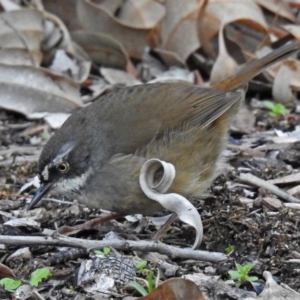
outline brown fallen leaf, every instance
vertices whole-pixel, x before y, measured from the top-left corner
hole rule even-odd
[[[221,82],[237,73],[238,69],[238,65],[234,59],[230,56],[226,48],[223,35],[224,30],[222,29],[219,33],[219,51],[218,56],[213,66],[210,76],[210,84],[213,85],[213,84]]]
[[[255,2],[266,9],[270,11],[277,16],[287,19],[291,22],[296,23],[297,21],[296,17],[295,16],[287,1],[269,0],[255,0]]]
[[[197,300],[204,300],[204,297],[202,293],[194,282],[186,279],[180,278],[174,278],[166,281],[159,286],[148,295],[137,299],[142,300],[186,300],[190,299]]]
[[[103,1],[99,4],[91,0],[77,0],[77,14],[79,19],[86,29],[98,33],[107,34],[111,36],[125,47],[130,56],[139,59],[141,58],[145,47],[148,42],[148,38],[155,29],[155,27],[164,16],[164,7],[160,4],[157,3],[153,5],[154,1],[152,1],[146,9],[153,10],[157,13],[152,13],[142,14],[145,16],[155,16],[155,20],[150,21],[138,22],[132,20],[128,20],[129,14],[125,12],[126,18],[123,14],[122,20],[116,17],[116,11],[121,15],[123,1]],[[151,23],[153,28],[146,27]],[[155,38],[151,37],[154,41]]]
[[[290,288],[284,284],[278,285],[274,280],[271,273],[267,271],[266,270],[263,274],[263,275],[266,280],[266,284],[262,293],[258,296],[257,297],[245,298],[245,300],[295,300],[300,299],[300,294]]]
[[[161,31],[161,35],[162,43],[161,48],[165,50],[170,51],[176,53],[184,62],[188,57],[188,56],[200,47],[200,43],[198,38],[197,27],[197,22],[199,11],[201,7],[204,3],[204,1],[200,1],[188,0],[184,1],[180,0],[166,0],[166,15],[162,22]]]
[[[11,65],[28,65],[39,66],[43,58],[43,54],[41,53],[40,48],[43,36],[43,18],[42,13],[37,10],[32,9],[23,9],[19,10],[0,13],[0,63]]]
[[[34,113],[45,112],[70,112],[74,109],[83,106],[79,91],[79,85],[70,78],[53,73],[45,69],[29,66],[11,66],[0,64],[0,107],[21,113],[28,117],[32,116]]]
[[[275,101],[276,102],[284,104],[285,106],[292,107],[295,105],[295,101],[296,101],[294,94],[292,93],[290,84],[293,76],[291,68],[286,64],[281,64],[281,65],[275,77],[274,82],[272,88],[272,94]]]
[[[74,2],[74,0],[63,0],[65,1],[57,0],[43,0],[42,2],[44,6],[45,10],[55,15],[62,20],[64,24],[65,24],[69,31],[82,30],[83,28],[82,23],[81,25],[77,17],[76,10],[76,6]]]
[[[293,89],[298,90],[300,89],[300,61],[291,57],[288,58],[273,65],[268,68],[264,73],[265,77],[271,82],[275,77],[276,82],[273,87],[273,95],[276,99],[277,102],[285,103],[285,104],[293,102],[294,97],[291,93],[290,88],[293,87]],[[256,52],[257,57],[260,58],[268,53],[273,50],[267,47],[265,47]]]
[[[0,264],[0,279],[5,278],[15,278],[15,275],[12,270],[5,265],[1,263]]]
[[[242,31],[234,32],[228,37],[243,48],[249,51],[249,45],[256,47],[259,42],[257,40],[253,46],[250,42],[251,36],[259,32],[263,39],[267,35],[268,27],[261,9],[253,0],[234,1],[230,0],[210,0],[203,15],[203,20],[198,25],[202,27],[198,29],[200,42],[204,49],[208,55],[215,56],[211,47],[210,46],[209,41],[214,37],[224,28],[231,23],[235,23],[240,26],[243,26],[251,32],[251,35]],[[267,37],[266,42],[269,41]]]
[[[73,32],[71,36],[75,42],[81,46],[91,59],[93,63],[109,68],[115,68],[125,70],[133,76],[135,77],[137,76],[137,72],[133,64],[130,59],[128,54],[123,45],[110,36],[105,34],[95,33],[90,32],[81,30]]]

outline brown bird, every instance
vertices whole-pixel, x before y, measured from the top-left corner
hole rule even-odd
[[[73,197],[90,208],[100,208],[122,214],[131,214],[135,213],[150,214],[163,209],[157,202],[149,200],[142,191],[139,184],[139,173],[144,162],[154,157],[173,164],[176,169],[176,177],[168,191],[180,194],[188,198],[201,195],[221,172],[223,165],[222,152],[226,143],[229,125],[244,98],[245,88],[249,80],[267,67],[299,50],[299,42],[294,42],[278,49],[266,56],[245,66],[237,75],[210,88],[205,88],[182,82],[174,83],[160,83],[140,85],[121,89],[102,96],[93,103],[75,112],[51,138],[43,149],[39,161],[39,176],[41,185],[28,207],[33,208],[49,191]]]

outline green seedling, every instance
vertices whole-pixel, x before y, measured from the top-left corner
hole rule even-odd
[[[42,281],[50,278],[52,274],[48,268],[40,268],[31,273],[31,278],[30,276],[29,284],[35,287],[39,287],[38,286]]]
[[[254,266],[254,264],[250,263],[247,264],[243,266],[239,264],[236,263],[236,270],[232,270],[228,271],[229,274],[232,280],[237,280],[236,286],[239,287],[242,283],[249,282],[254,282],[258,280],[258,277],[254,276],[250,276],[248,275],[250,271]]]
[[[229,245],[229,246],[225,248],[225,252],[228,254],[234,251],[235,249],[235,247],[233,245]]]
[[[275,117],[279,116],[283,116],[289,113],[290,112],[283,104],[279,103],[274,103],[270,101],[264,101],[264,106],[270,110],[270,116]]]
[[[38,269],[31,273],[29,284],[35,287],[37,287],[43,280],[48,279],[50,278],[52,274],[48,268],[40,268],[42,269]],[[0,280],[0,284],[3,285],[4,289],[11,292],[15,290],[23,284],[22,281],[9,278],[4,278]]]
[[[109,247],[104,247],[101,252],[101,250],[97,250],[93,251],[96,252],[94,253],[100,256],[102,256],[110,254],[111,250]]]
[[[146,289],[139,283],[135,281],[132,281],[128,283],[128,286],[130,286],[137,290],[142,296],[145,296],[152,292],[154,288],[153,275],[153,271],[149,269],[146,268],[147,264],[147,261],[141,261],[137,263],[135,267],[140,274],[148,276],[146,278],[147,289]]]
[[[11,292],[15,290],[22,285],[22,282],[19,280],[17,280],[9,278],[4,278],[0,280],[0,284],[2,285],[5,290]]]

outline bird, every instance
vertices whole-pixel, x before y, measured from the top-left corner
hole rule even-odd
[[[230,124],[244,99],[248,81],[272,64],[285,58],[299,50],[299,42],[292,42],[273,51],[269,54],[244,66],[236,75],[207,88],[184,82],[172,82],[145,84],[121,88],[103,95],[92,103],[74,112],[44,146],[38,162],[38,173],[40,185],[28,207],[32,208],[49,192],[75,198],[90,208],[103,209],[123,215],[136,214],[149,215],[163,210],[162,206],[154,201],[150,201],[140,188],[139,176],[142,165],[149,159],[156,158],[173,164],[176,170],[176,177],[167,192],[180,194],[188,198],[201,196],[223,170],[225,162],[222,153],[226,145]]]

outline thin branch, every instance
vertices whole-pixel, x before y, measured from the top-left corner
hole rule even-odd
[[[293,196],[278,188],[278,187],[271,183],[261,179],[249,173],[241,173],[239,177],[241,181],[248,183],[257,187],[261,187],[271,192],[284,200],[288,202],[296,203],[300,203],[300,199],[297,198]]]
[[[21,246],[43,245],[76,247],[81,248],[86,248],[88,251],[94,249],[102,249],[105,247],[112,247],[118,250],[150,252],[156,252],[167,255],[171,258],[193,259],[197,260],[213,262],[218,262],[227,259],[226,255],[222,253],[196,250],[189,248],[182,249],[161,243],[149,241],[114,240],[104,241],[80,239],[57,234],[53,234],[51,237],[31,236],[0,236],[0,244],[8,245]]]

